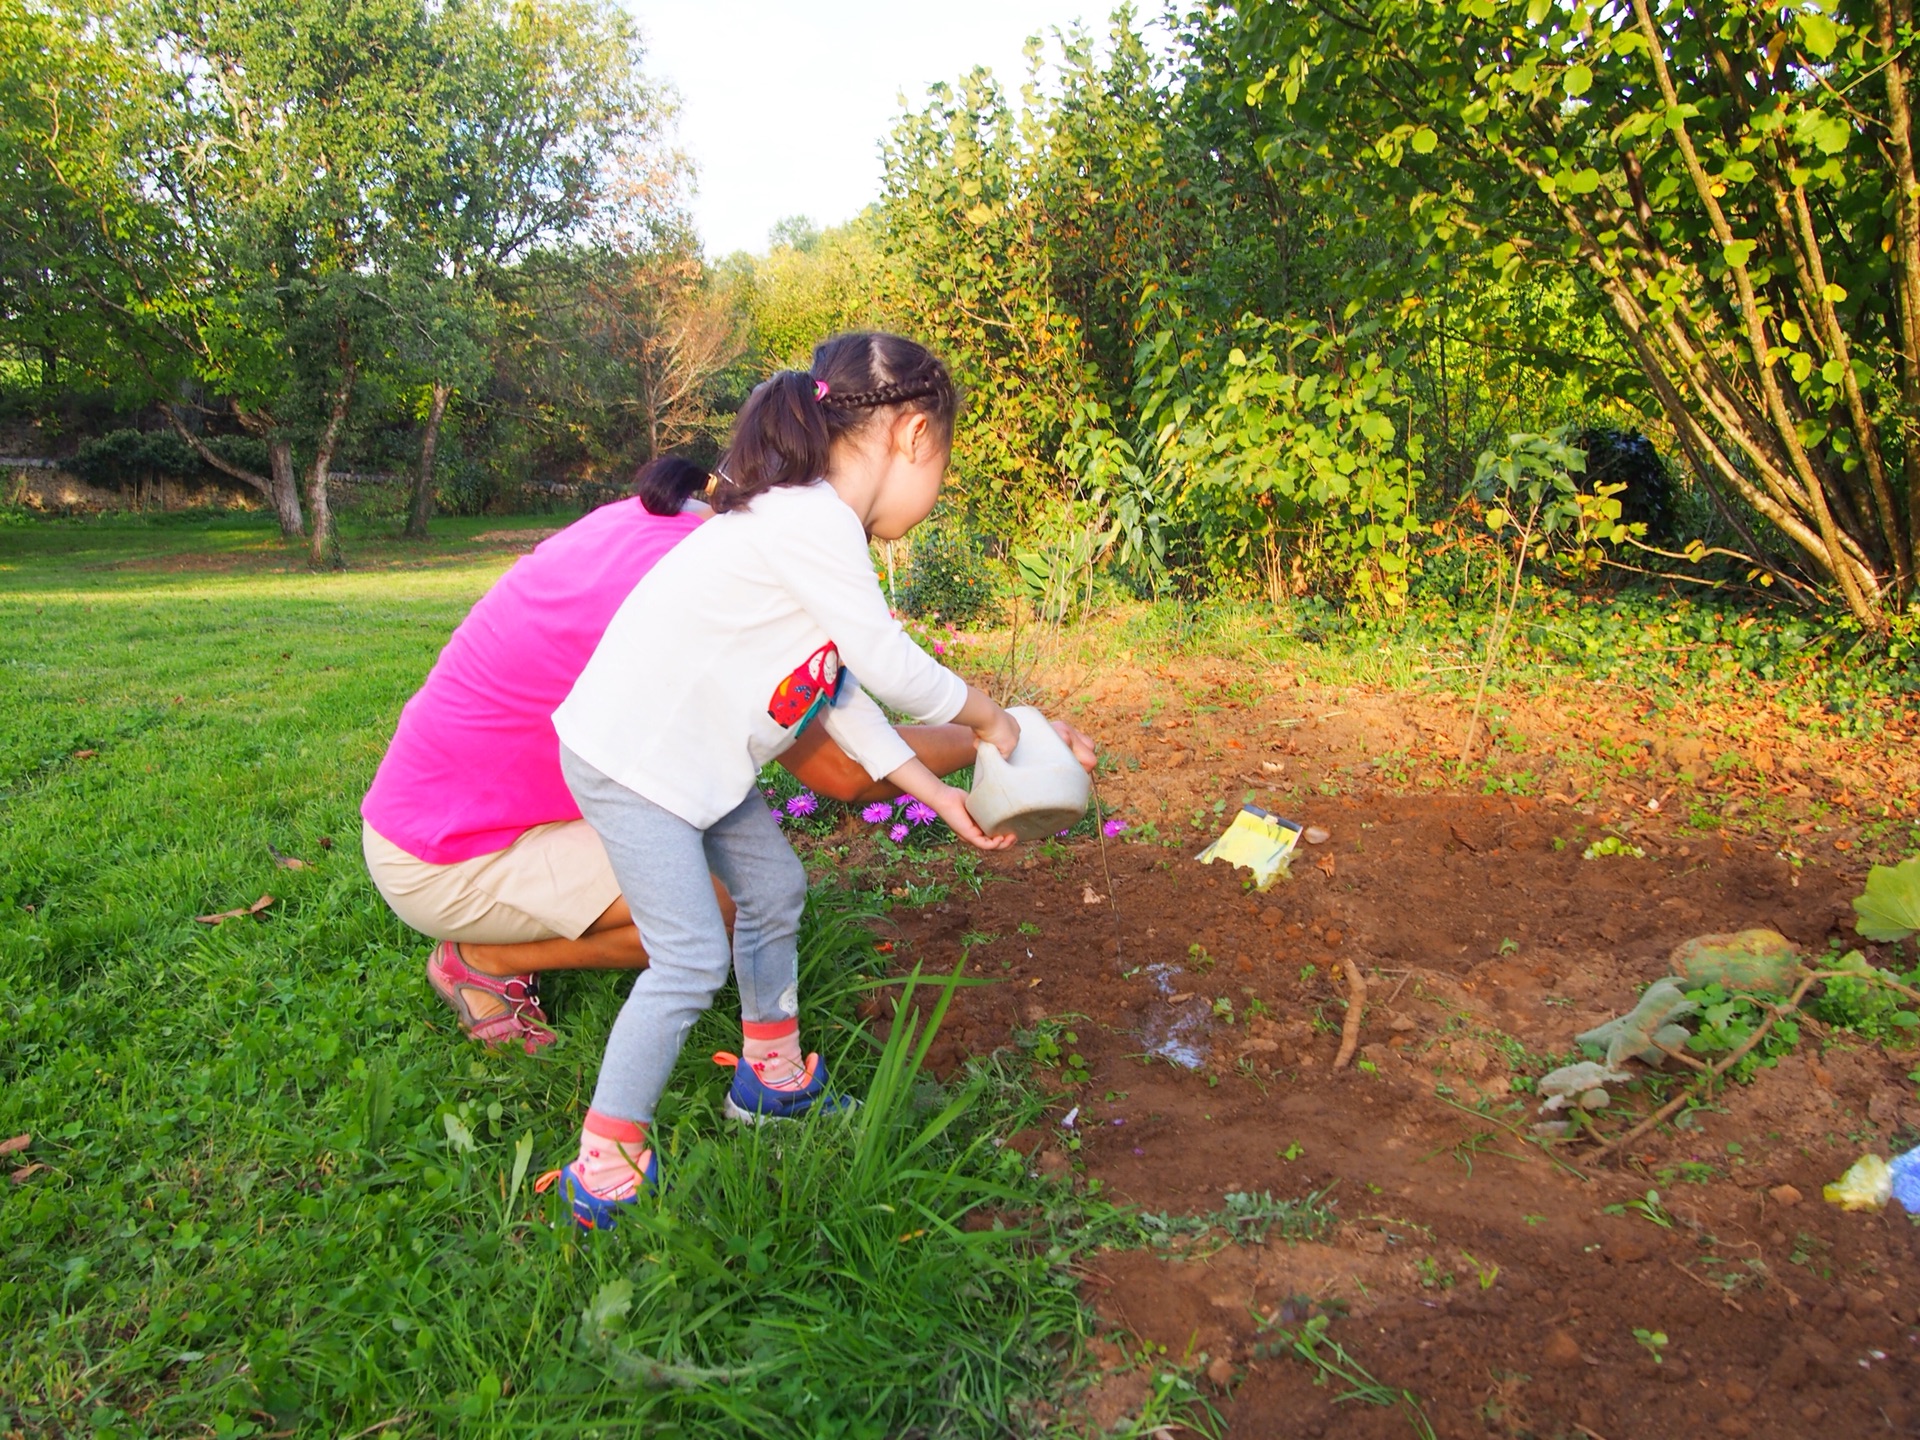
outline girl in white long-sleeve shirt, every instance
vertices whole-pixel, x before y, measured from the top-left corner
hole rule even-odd
[[[870,564],[868,540],[897,540],[932,511],[949,456],[958,398],[945,366],[921,346],[894,335],[864,333],[838,336],[816,348],[810,372],[782,372],[758,388],[741,411],[713,498],[716,514],[657,564],[620,608],[569,697],[554,715],[565,775],[582,812],[601,837],[651,958],[613,1026],[577,1160],[557,1173],[580,1222],[605,1227],[657,1174],[646,1131],[686,1033],[727,976],[728,936],[708,873],[720,878],[737,903],[731,962],[742,1000],[743,1042],[726,1108],[738,1118],[791,1117],[848,1103],[832,1092],[818,1055],[803,1055],[797,1024],[797,931],[806,890],[804,870],[755,788],[759,768],[789,747],[808,723],[820,723],[857,762],[933,808],[964,840],[989,851],[1012,842],[985,837],[966,810],[963,793],[937,779],[896,736],[873,696],[924,723],[960,722],[1009,755],[1018,727],[995,702],[926,655],[891,616]]]

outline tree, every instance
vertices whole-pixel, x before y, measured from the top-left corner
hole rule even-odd
[[[1862,623],[1876,628],[1914,596],[1920,472],[1920,202],[1912,145],[1911,0],[1839,0],[1826,4],[1688,6],[1675,0],[1286,0],[1246,0],[1220,15],[1238,60],[1235,93],[1262,109],[1268,164],[1346,198],[1358,214],[1409,237],[1426,262],[1412,289],[1447,263],[1508,277],[1531,270],[1573,273],[1609,316],[1693,468],[1738,526],[1752,519],[1787,541]]]

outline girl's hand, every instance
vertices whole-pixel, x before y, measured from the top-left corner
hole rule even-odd
[[[1004,758],[1010,758],[1020,739],[1019,725],[1006,710],[996,705],[992,716],[984,723],[975,727],[975,734],[980,743],[994,746]]]
[[[907,762],[888,775],[887,779],[904,792],[922,801],[950,826],[956,834],[978,849],[991,852],[1007,849],[1016,842],[1013,836],[987,837],[965,806],[965,792],[940,780],[917,758]]]
[[[943,784],[939,787],[942,794],[918,797],[938,814],[958,836],[980,850],[990,852],[1005,850],[1015,844],[1015,837],[1010,835],[990,837],[981,829],[965,806],[965,793],[957,788]]]
[[[1009,759],[1020,738],[1018,723],[1009,713],[978,687],[969,685],[967,699],[953,718],[955,722],[965,725],[974,732],[978,743],[992,745],[1003,757]]]

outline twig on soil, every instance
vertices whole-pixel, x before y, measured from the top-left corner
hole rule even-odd
[[[1343,1068],[1351,1061],[1358,1047],[1363,1019],[1363,1012],[1367,997],[1367,985],[1357,965],[1351,958],[1344,958],[1343,963],[1349,987],[1349,994],[1341,1044],[1333,1066],[1335,1070]]]
[[[1122,946],[1123,930],[1117,907],[1117,899],[1108,862],[1106,825],[1107,813],[1098,791],[1096,774],[1090,775],[1096,820],[1096,833],[1099,843],[1099,850],[1110,909],[1114,923],[1116,969],[1123,965]]]
[[[1719,1296],[1723,1303],[1744,1314],[1744,1309],[1732,1296],[1710,1282],[1692,1272],[1678,1262],[1669,1260],[1670,1265],[1691,1280]]]

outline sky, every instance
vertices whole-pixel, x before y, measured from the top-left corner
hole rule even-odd
[[[904,93],[917,108],[929,83],[957,78],[978,63],[990,67],[1014,97],[1026,76],[1022,47],[1027,36],[1085,20],[1090,30],[1104,31],[1112,0],[962,0],[958,3],[889,0],[626,0],[647,38],[647,71],[679,92],[678,146],[695,164],[698,185],[692,206],[708,256],[766,249],[769,229],[779,220],[800,214],[824,226],[849,220],[880,194],[880,142],[890,131]]]

